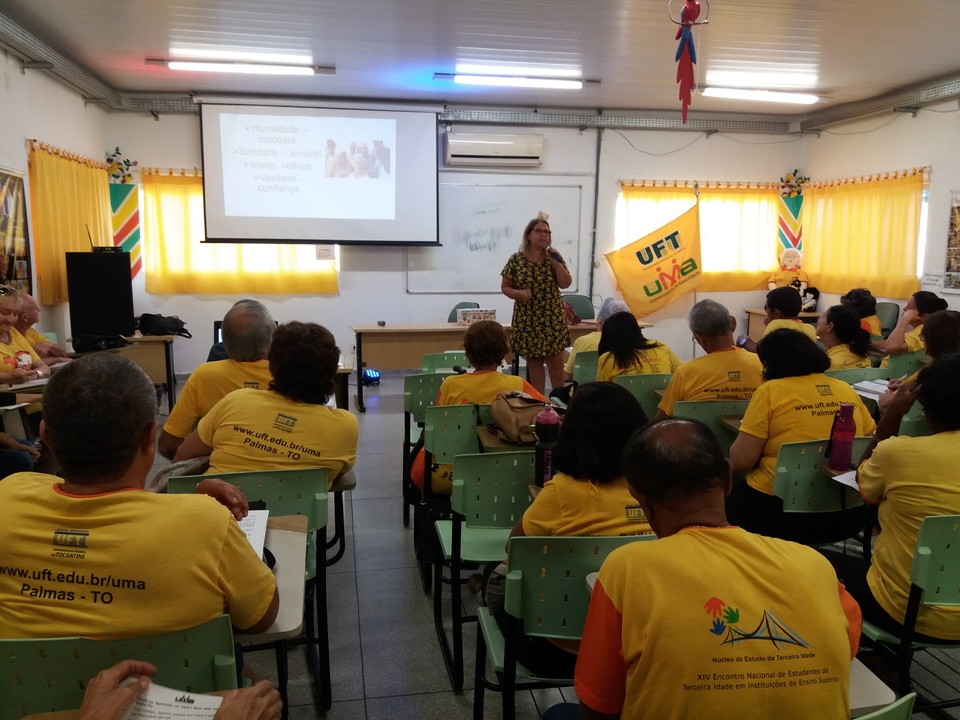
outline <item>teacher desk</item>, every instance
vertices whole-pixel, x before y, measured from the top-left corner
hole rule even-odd
[[[464,334],[468,327],[454,323],[432,323],[398,324],[389,323],[383,326],[376,324],[359,324],[350,326],[356,337],[357,405],[359,412],[365,412],[363,397],[363,371],[366,365],[382,369],[398,369],[421,368],[423,354],[442,352],[461,348]],[[569,326],[571,342],[580,336],[596,331],[595,322],[587,322]]]

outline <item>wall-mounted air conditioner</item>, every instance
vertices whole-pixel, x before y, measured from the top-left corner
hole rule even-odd
[[[446,152],[445,163],[449,166],[473,165],[478,166],[538,166],[542,163],[543,153],[543,135],[505,135],[465,133],[446,133]]]

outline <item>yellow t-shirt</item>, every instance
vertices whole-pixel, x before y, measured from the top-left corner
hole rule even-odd
[[[602,565],[592,594],[576,667],[575,692],[582,702],[598,712],[633,719],[680,720],[711,717],[720,720],[773,717],[784,720],[849,717],[848,699],[850,660],[856,653],[861,627],[860,609],[839,583],[830,562],[814,550],[798,544],[755,535],[738,528],[688,528],[657,541],[631,543],[612,552]]]
[[[763,381],[762,366],[757,355],[737,347],[714,352],[685,363],[677,369],[657,408],[672,416],[676,402],[687,401],[748,400]]]
[[[0,638],[49,637],[79,635],[100,640],[161,633],[196,626],[229,612],[236,627],[247,628],[262,618],[275,594],[274,575],[257,556],[229,511],[209,496],[156,494],[133,489],[88,496],[67,495],[60,490],[60,478],[36,473],[19,473],[0,481],[0,543],[7,548],[17,548],[0,562]]]
[[[577,353],[585,351],[597,351],[602,333],[599,330],[582,336],[574,340],[570,354],[564,367],[564,372],[571,375],[574,373],[575,360]]]
[[[656,340],[654,344],[640,352],[640,361],[626,368],[617,367],[613,354],[608,352],[600,355],[598,363],[597,381],[614,381],[616,377],[623,375],[656,374],[672,374],[682,365],[682,361],[678,358],[668,346]]]
[[[919,325],[906,333],[903,338],[907,348],[906,352],[916,352],[925,349],[924,343],[921,337],[922,325]],[[880,367],[885,368],[889,367],[889,357],[885,357],[882,361]]]
[[[767,283],[775,283],[777,287],[791,286],[796,281],[809,284],[809,279],[806,272],[798,268],[782,269],[775,272],[768,277]]]
[[[861,319],[861,326],[872,336],[882,336],[882,324],[877,315],[872,315],[862,318]]]
[[[878,516],[883,530],[875,541],[872,563],[867,575],[867,581],[876,600],[893,618],[903,622],[910,588],[910,573],[918,531],[925,516],[960,514],[960,488],[956,476],[957,448],[960,441],[960,430],[921,437],[891,437],[879,443],[870,458],[860,465],[858,479],[862,496],[871,503],[879,503]],[[952,640],[960,639],[960,607],[921,605],[916,629],[925,635]]]
[[[242,388],[266,389],[272,379],[268,361],[264,359],[248,362],[239,362],[229,359],[201,364],[191,375],[178,395],[174,408],[163,427],[164,431],[173,436],[183,438],[192,432],[200,418],[204,416],[225,396],[234,390]]]
[[[829,438],[834,416],[841,403],[853,403],[857,437],[869,435],[876,425],[857,393],[845,382],[820,374],[768,380],[758,388],[746,409],[739,431],[766,440],[758,466],[747,474],[747,483],[760,492],[772,495],[777,456],[782,443]]]
[[[22,334],[29,344],[32,346],[45,342],[49,342],[49,339],[42,334],[33,327],[31,326],[26,332]]]
[[[519,376],[507,375],[494,370],[485,370],[448,376],[442,383],[438,395],[436,405],[489,404],[500,392],[523,391],[546,403],[545,397]]]
[[[197,429],[201,440],[213,449],[210,466],[206,474],[266,469],[283,469],[301,467],[323,467],[328,469],[328,489],[336,477],[353,466],[356,458],[358,435],[358,423],[356,417],[347,411],[326,406],[295,402],[270,390],[239,389],[228,394],[200,421]]]
[[[806,323],[797,318],[791,318],[789,319],[776,319],[769,322],[764,331],[764,336],[777,329],[789,329],[802,332],[814,342],[817,342],[816,326]]]
[[[2,363],[0,367],[0,374],[8,373],[16,369],[32,369],[34,364],[40,362],[39,356],[25,337],[14,328],[11,328],[10,333],[11,339],[10,343],[0,342],[0,359]]]
[[[831,362],[829,370],[836,370],[860,368],[867,368],[872,366],[869,357],[862,357],[852,352],[849,345],[841,343],[825,350]]]
[[[587,480],[579,480],[559,472],[546,484],[524,513],[522,520],[523,531],[527,536],[578,535],[631,535],[648,534],[652,531],[640,507],[630,493],[624,477],[604,485],[597,485]]]

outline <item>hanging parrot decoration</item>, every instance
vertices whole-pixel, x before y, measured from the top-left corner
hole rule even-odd
[[[697,63],[696,51],[691,28],[700,15],[700,3],[696,0],[686,0],[680,14],[680,25],[675,38],[680,41],[675,56],[675,60],[678,64],[677,71],[677,81],[679,85],[679,98],[682,104],[682,122],[686,124],[688,108],[691,102],[691,96],[694,85],[694,74],[693,65]]]

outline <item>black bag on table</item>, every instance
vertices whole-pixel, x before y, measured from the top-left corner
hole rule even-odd
[[[139,330],[142,335],[153,335],[157,336],[170,335],[176,335],[188,338],[192,337],[191,333],[185,328],[185,322],[176,316],[164,316],[157,314],[142,314],[139,319]]]
[[[74,335],[71,339],[71,343],[75,352],[80,353],[85,353],[120,348],[132,344],[121,335],[114,333],[96,333],[92,334],[82,334]]]

